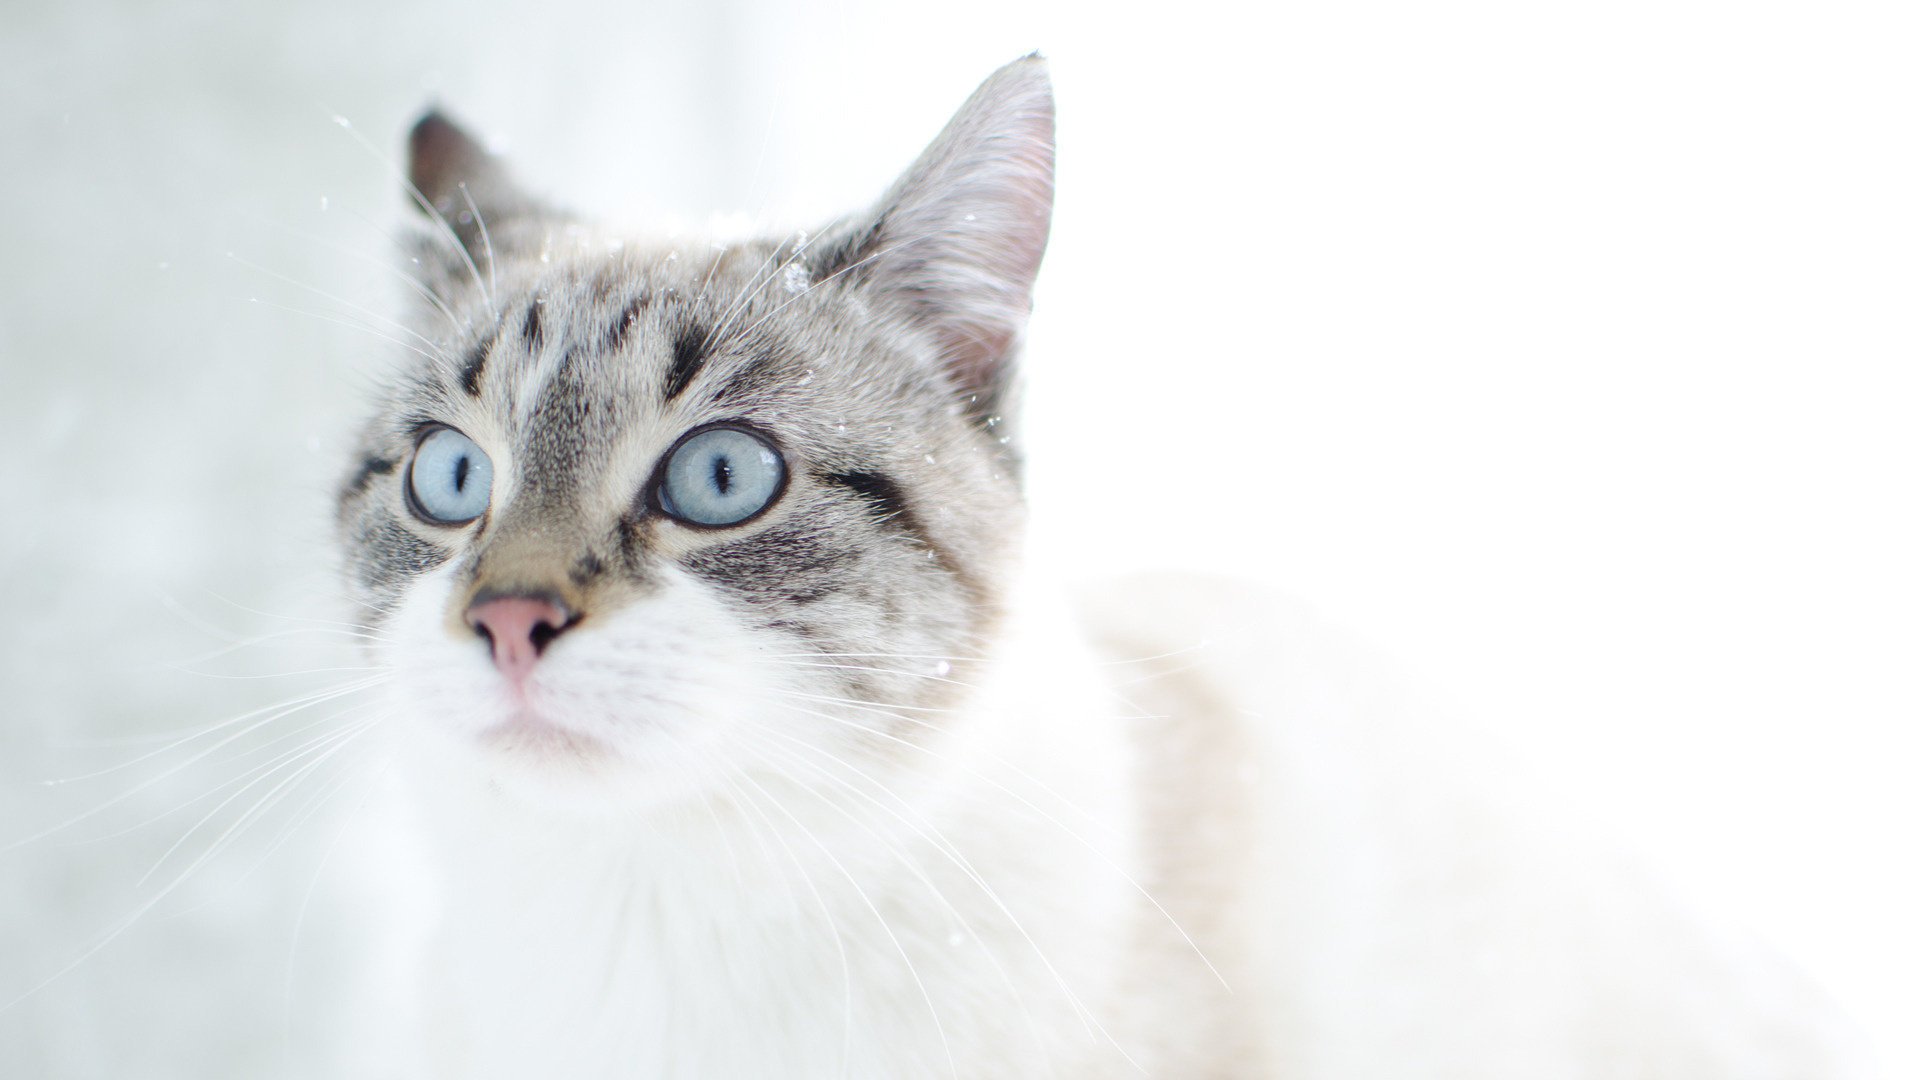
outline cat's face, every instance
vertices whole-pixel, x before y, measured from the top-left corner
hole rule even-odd
[[[1011,369],[1048,225],[1053,110],[1043,65],[1029,58],[995,73],[876,210],[817,236],[677,248],[611,241],[525,197],[473,142],[434,116],[414,131],[412,179],[445,224],[421,245],[430,299],[415,318],[416,348],[366,432],[339,507],[350,580],[379,633],[378,658],[393,667],[402,724],[508,787],[535,798],[613,807],[664,803],[777,773],[799,778],[831,757],[871,770],[937,740],[999,617],[1021,517],[1016,460],[1007,435]]]

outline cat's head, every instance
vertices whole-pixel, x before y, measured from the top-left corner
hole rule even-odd
[[[994,73],[876,207],[819,232],[680,248],[603,235],[521,191],[496,159],[444,118],[430,114],[412,131],[410,179],[433,226],[417,244],[420,298],[405,363],[365,432],[338,507],[347,568],[403,707],[396,721],[522,793],[618,806],[667,802],[826,753],[871,765],[936,740],[1001,614],[1023,513],[1009,427],[1014,365],[1050,221],[1054,110],[1044,62],[1028,57]]]

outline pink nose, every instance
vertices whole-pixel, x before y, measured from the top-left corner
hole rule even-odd
[[[549,597],[520,595],[485,599],[471,606],[466,613],[466,621],[478,634],[489,642],[495,666],[516,686],[523,682],[548,644],[573,623],[566,608]]]

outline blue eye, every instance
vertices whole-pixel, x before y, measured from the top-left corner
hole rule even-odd
[[[779,497],[787,476],[782,457],[765,439],[735,427],[714,427],[698,431],[683,440],[669,455],[658,490],[659,503],[665,512],[690,524],[712,527],[738,525],[759,513]]]
[[[492,471],[490,458],[468,436],[450,428],[437,428],[419,443],[408,474],[409,504],[418,516],[432,523],[449,525],[466,523],[480,517],[490,502]]]

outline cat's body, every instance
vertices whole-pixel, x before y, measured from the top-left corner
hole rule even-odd
[[[494,162],[438,117],[415,129],[413,178],[447,226],[421,262],[444,307],[421,312],[422,355],[372,424],[340,506],[351,574],[393,667],[405,759],[441,888],[437,940],[419,983],[422,1071],[441,1077],[1176,1077],[1525,1076],[1789,1077],[1834,1075],[1787,979],[1748,979],[1635,896],[1625,878],[1539,844],[1465,795],[1428,795],[1399,717],[1258,600],[1210,586],[1138,582],[1067,603],[1020,573],[1019,457],[1009,433],[1014,359],[1045,237],[1051,189],[1052,106],[1043,66],[1031,58],[997,72],[875,211],[820,235],[685,250],[608,240],[517,193]]]
[[[1160,577],[1082,593],[1086,631],[1114,658],[1157,656],[1124,678],[1123,693],[1152,719],[1134,727],[1143,759],[1163,764],[1140,778],[1156,815],[1144,824],[1165,889],[1184,890],[1193,911],[1236,882],[1253,897],[1234,934],[1258,951],[1251,988],[1273,1071],[1229,1074],[1293,1077],[1447,1077],[1809,1078],[1869,1075],[1851,1033],[1801,975],[1744,935],[1717,928],[1554,809],[1538,784],[1515,781],[1510,764],[1406,687],[1392,665],[1293,604],[1233,582]],[[1196,818],[1237,783],[1250,819]],[[1210,848],[1190,854],[1188,836],[1217,836]]]

